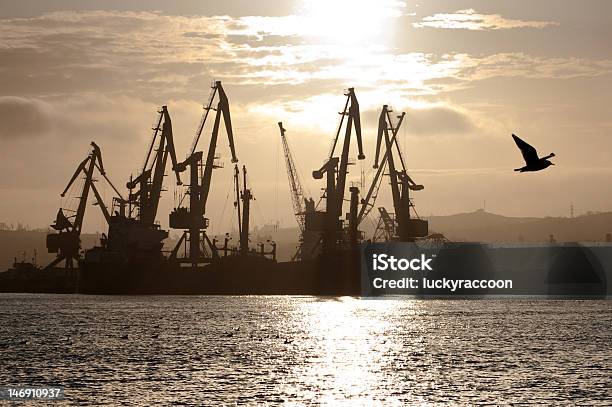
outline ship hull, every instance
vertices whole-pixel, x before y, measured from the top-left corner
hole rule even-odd
[[[35,268],[24,270],[13,268],[0,274],[0,293],[38,293],[61,294],[72,294],[78,292],[79,269],[68,270],[61,268],[53,268],[46,270]]]
[[[217,263],[194,268],[181,266],[167,261],[128,263],[82,263],[79,284],[80,293],[91,294],[118,295],[151,295],[155,294],[190,295],[352,295],[360,295],[359,256],[357,251],[339,256],[321,257],[313,260],[294,262],[277,262],[257,256],[242,257],[238,256],[225,258]]]
[[[415,275],[421,283],[418,289],[390,290],[372,290],[372,277],[363,271],[370,249],[377,245],[365,245],[362,251],[357,249],[303,261],[278,262],[259,256],[229,256],[214,264],[203,265],[195,268],[185,267],[161,257],[130,262],[115,260],[81,261],[79,270],[68,272],[62,269],[29,271],[24,273],[14,270],[0,274],[0,292],[71,293],[110,295],[293,295],[378,297],[382,295],[453,296],[511,295],[604,297],[612,293],[612,244],[506,245],[492,245],[473,243],[448,243],[440,247],[426,250],[435,251],[431,272]],[[423,287],[423,278],[433,281],[442,279],[465,280],[512,280],[511,289],[502,290],[485,288],[476,289],[463,287],[456,289]],[[406,243],[390,243],[391,250],[398,250]],[[394,278],[393,272],[377,273],[388,280]]]

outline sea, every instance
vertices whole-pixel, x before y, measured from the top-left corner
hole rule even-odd
[[[532,298],[438,299],[399,298],[371,300],[349,297],[235,296],[144,296],[136,297],[57,295],[1,294],[0,299],[0,386],[62,386],[64,398],[44,405],[323,405],[327,406],[525,404],[558,405],[612,405],[612,300],[559,300]]]

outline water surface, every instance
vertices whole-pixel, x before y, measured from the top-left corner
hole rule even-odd
[[[352,298],[278,297],[116,297],[0,294],[0,385],[64,385],[67,404],[194,404],[198,405],[288,403],[294,404],[367,405],[521,403],[611,405],[612,397],[612,301],[512,299],[460,300],[363,300]]]

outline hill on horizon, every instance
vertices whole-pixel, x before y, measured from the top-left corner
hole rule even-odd
[[[480,209],[473,212],[450,215],[425,217],[429,222],[430,233],[435,232],[443,233],[448,239],[457,241],[508,242],[524,241],[529,242],[544,242],[549,241],[551,235],[557,241],[565,242],[570,241],[605,241],[607,234],[612,233],[612,212],[594,213],[577,216],[572,218],[566,217],[510,217],[492,213]]]

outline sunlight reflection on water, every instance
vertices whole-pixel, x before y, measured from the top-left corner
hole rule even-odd
[[[295,367],[295,374],[304,378],[303,388],[316,390],[311,392],[311,396],[318,396],[323,403],[337,401],[337,393],[341,394],[354,405],[355,399],[369,406],[374,400],[372,395],[385,399],[391,395],[379,394],[375,384],[383,382],[383,362],[385,350],[392,345],[385,340],[388,322],[385,318],[386,313],[392,311],[396,303],[389,301],[380,301],[369,304],[353,298],[343,298],[333,301],[315,302],[305,303],[297,309],[295,320],[303,324],[307,339],[303,343],[303,348],[315,355],[309,362]],[[376,312],[363,313],[364,306]]]

